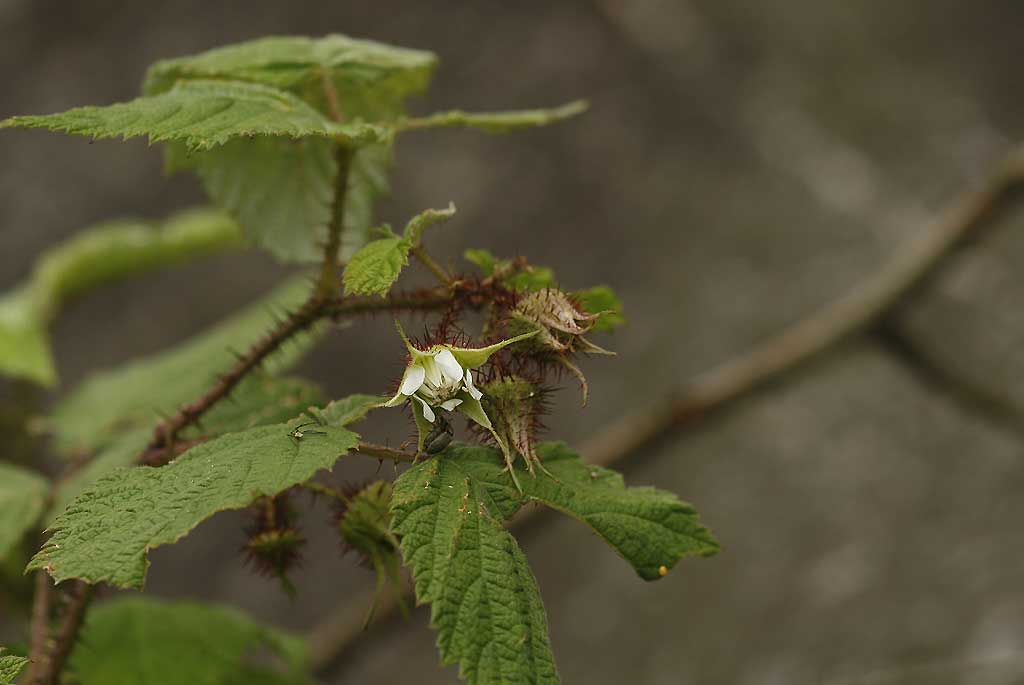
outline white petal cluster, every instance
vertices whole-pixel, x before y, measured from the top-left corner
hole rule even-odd
[[[471,369],[463,369],[450,350],[446,348],[442,348],[422,355],[409,366],[402,382],[399,393],[420,404],[425,419],[433,424],[436,417],[434,409],[438,408],[451,412],[465,401],[459,395],[464,392],[477,402],[483,395],[475,386]]]

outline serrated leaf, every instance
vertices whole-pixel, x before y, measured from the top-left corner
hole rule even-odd
[[[16,116],[0,122],[0,127],[40,128],[99,139],[118,137],[125,139],[144,136],[153,142],[181,141],[192,150],[206,150],[240,137],[271,136],[298,138],[313,136],[328,138],[353,147],[386,139],[387,132],[375,126],[361,123],[341,124],[331,121],[297,97],[284,91],[252,83],[221,81],[184,81],[165,92],[103,107],[78,107],[59,114],[35,116]]]
[[[354,39],[340,34],[333,34],[320,38],[289,36],[268,37],[222,47],[192,56],[157,62],[148,71],[143,91],[150,94],[166,91],[181,79],[232,79],[253,82],[288,90],[315,103],[325,112],[323,80],[328,78],[337,92],[340,107],[346,116],[371,120],[392,116],[403,99],[426,89],[437,63],[437,57],[431,52],[396,47],[371,41]]]
[[[307,380],[294,378],[275,378],[262,373],[255,373],[242,382],[232,395],[233,401],[220,402],[204,417],[201,427],[194,426],[183,432],[181,437],[185,440],[202,437],[212,437],[257,426],[282,422],[298,414],[309,406],[323,404],[323,394],[317,385]],[[111,443],[99,451],[88,463],[60,482],[47,518],[47,525],[52,524],[56,517],[65,510],[69,503],[102,476],[118,468],[134,465],[152,436],[152,426],[137,427],[117,436]],[[347,425],[339,421],[335,425]]]
[[[16,679],[29,662],[28,658],[10,655],[3,656],[4,648],[0,646],[0,685],[13,685]]]
[[[399,131],[443,127],[461,127],[477,129],[489,133],[504,133],[526,128],[532,128],[550,125],[576,116],[586,111],[588,105],[585,101],[579,100],[554,108],[485,113],[473,113],[457,110],[437,113],[424,117],[400,121],[395,125]]]
[[[180,404],[193,400],[209,387],[219,373],[223,373],[235,363],[233,350],[244,350],[272,328],[275,317],[285,311],[292,311],[304,302],[311,289],[306,277],[297,277],[288,281],[259,301],[205,332],[167,351],[139,359],[112,370],[93,375],[56,406],[51,419],[58,449],[63,453],[100,448],[115,436],[136,426],[152,426],[161,414],[172,414]],[[263,366],[264,370],[273,373],[287,368],[296,361],[316,339],[318,328],[288,343]]]
[[[287,90],[327,113],[332,110],[325,97],[325,77],[337,92],[337,106],[343,121],[390,121],[401,115],[406,97],[425,90],[437,61],[433,54],[333,35],[318,39],[299,37],[271,37],[228,46],[194,56],[159,62],[150,69],[144,88],[147,95],[164,92],[182,79],[210,78],[249,81]],[[288,149],[281,159],[270,159],[271,150],[238,144],[235,152],[216,150],[189,160],[179,146],[170,145],[168,151],[168,167],[197,169],[211,198],[237,215],[252,239],[284,261],[309,261],[317,258],[331,213],[337,170],[332,146],[309,141],[307,146]],[[388,193],[388,174],[392,159],[391,142],[383,135],[379,141],[354,150],[349,165],[343,220],[342,259],[346,259],[368,241],[375,202]],[[280,149],[280,141],[263,146]]]
[[[395,532],[401,536],[403,556],[413,571],[418,601],[432,603],[432,624],[438,631],[438,644],[444,664],[458,663],[461,675],[471,683],[523,683],[552,684],[560,682],[549,644],[546,618],[535,579],[514,538],[502,526],[498,507],[483,487],[455,460],[445,455],[420,464],[402,474],[395,483],[392,505]]]
[[[580,303],[585,313],[601,315],[594,322],[592,330],[597,331],[611,331],[627,322],[623,314],[623,306],[621,301],[610,287],[601,285],[584,290],[575,292],[573,296]]]
[[[91,610],[69,661],[69,669],[82,685],[223,685],[238,682],[239,672],[247,672],[259,682],[283,684],[306,682],[306,648],[301,638],[260,624],[235,608],[188,602],[172,602],[140,597],[117,599],[100,604]],[[279,666],[268,663],[267,656],[272,656]],[[251,665],[253,660],[267,665],[258,667]]]
[[[339,426],[347,426],[362,420],[371,410],[378,407],[389,398],[375,395],[355,394],[333,401],[321,409],[309,409],[310,413],[314,414],[327,424]]]
[[[183,211],[160,223],[131,220],[111,221],[84,229],[72,238],[40,256],[28,280],[0,299],[0,373],[50,386],[57,380],[46,329],[65,301],[74,296],[105,283],[158,267],[241,246],[242,240],[237,225],[223,212],[204,208]]]
[[[385,294],[397,279],[403,267],[408,264],[409,246],[398,236],[374,240],[366,244],[353,255],[346,266],[343,275],[344,295]]]
[[[312,138],[292,140],[276,136],[232,141],[212,150],[190,153],[180,145],[168,145],[167,171],[192,170],[197,174],[210,199],[237,218],[250,242],[266,250],[282,261],[304,263],[320,261],[333,212],[338,170],[334,144],[324,139]],[[346,258],[367,241],[376,201],[389,192],[387,173],[391,162],[391,144],[380,142],[351,152],[344,207],[342,257]]]
[[[53,502],[46,516],[45,523],[47,528],[52,526],[57,517],[65,510],[72,501],[102,477],[118,469],[135,465],[139,456],[148,444],[152,436],[152,428],[148,425],[134,428],[116,436],[111,442],[99,450],[88,463],[72,472],[70,476],[58,482]]]
[[[343,275],[345,295],[360,295],[385,294],[398,278],[403,267],[407,265],[410,251],[418,245],[424,230],[430,226],[448,219],[455,214],[455,208],[452,203],[446,210],[428,209],[413,218],[407,225],[403,237],[393,235],[369,242],[351,257]]]
[[[311,262],[320,259],[331,216],[336,176],[338,171],[333,144],[325,139],[309,138],[294,140],[277,137],[235,140],[221,147],[193,155],[188,163],[194,168],[211,200],[231,213],[243,227],[248,240],[286,262]]]
[[[38,474],[13,465],[0,462],[0,559],[4,559],[28,531],[37,523],[46,505],[46,500],[49,487],[47,480]]]
[[[585,464],[578,455],[562,443],[542,443],[536,451],[551,476],[539,473],[533,478],[520,463],[516,466],[523,492],[519,492],[504,469],[504,459],[499,451],[486,447],[460,446],[445,454],[444,459],[454,461],[484,487],[507,519],[526,502],[534,501],[563,512],[583,522],[602,538],[646,580],[657,580],[674,567],[683,557],[694,555],[709,556],[719,551],[719,545],[707,528],[700,524],[697,511],[672,493],[648,487],[626,487],[621,475],[611,470]]]
[[[338,457],[357,445],[358,435],[338,426],[321,426],[300,439],[291,437],[292,425],[281,423],[228,434],[194,447],[162,468],[140,467],[118,470],[101,478],[70,504],[52,525],[53,535],[29,563],[29,569],[45,569],[57,582],[74,577],[93,583],[104,581],[119,587],[143,588],[148,565],[148,550],[175,542],[218,511],[245,508],[261,496],[272,496],[310,478],[319,470],[331,468]]]

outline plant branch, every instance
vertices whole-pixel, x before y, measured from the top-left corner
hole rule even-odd
[[[54,585],[49,575],[44,571],[40,570],[35,573],[35,585],[31,615],[29,655],[31,666],[26,679],[28,683],[35,683],[47,657],[46,652],[49,639],[50,619],[50,613],[52,605]]]
[[[149,465],[160,465],[167,462],[173,453],[172,447],[179,433],[185,428],[195,423],[219,401],[228,395],[244,378],[247,374],[259,366],[287,340],[310,327],[324,315],[329,303],[315,293],[306,303],[283,319],[276,328],[251,347],[249,351],[238,360],[232,369],[220,376],[213,386],[197,399],[179,408],[178,412],[158,424],[149,443],[140,458],[149,457]]]
[[[38,662],[33,663],[32,675],[28,680],[28,685],[59,685],[62,671],[71,652],[93,594],[93,586],[80,580],[70,581],[70,586],[65,593],[68,603],[62,614],[60,625],[52,641],[47,641],[47,648]]]
[[[965,192],[930,228],[896,252],[892,260],[873,275],[830,304],[751,350],[698,376],[668,399],[647,410],[625,417],[604,431],[582,450],[595,463],[610,463],[652,442],[672,430],[688,423],[758,388],[879,320],[911,293],[922,286],[946,259],[982,229],[992,225],[997,215],[1019,197],[1024,180],[1024,150],[1016,150],[1008,156],[980,189]]]
[[[1024,149],[1012,152],[979,190],[966,191],[929,229],[900,249],[888,264],[837,300],[747,352],[700,375],[650,408],[624,417],[585,442],[580,451],[590,464],[609,466],[626,460],[643,448],[743,397],[878,321],[923,284],[954,251],[987,226],[1020,195],[1019,191],[1024,183]],[[309,633],[311,664],[316,672],[324,672],[364,635],[362,616],[353,611],[351,599],[344,602]],[[397,613],[398,602],[389,595],[378,600],[375,626]],[[526,508],[511,523],[517,527],[543,509]]]
[[[325,245],[320,277],[318,282],[317,293],[322,300],[326,300],[334,296],[339,291],[339,258],[341,243],[341,238],[344,228],[345,200],[348,190],[348,179],[353,151],[338,143],[335,154],[336,173],[333,205],[327,240]]]
[[[415,454],[393,449],[385,446],[371,443],[360,442],[355,449],[358,453],[375,458],[383,460],[389,460],[397,462],[413,463],[416,458]]]
[[[452,278],[444,268],[419,244],[411,248],[411,254],[425,267],[434,275],[443,286],[450,286],[452,282]]]

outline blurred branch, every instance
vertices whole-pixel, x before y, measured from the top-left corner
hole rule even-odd
[[[925,231],[900,249],[887,264],[843,296],[747,352],[705,372],[648,409],[624,417],[585,442],[580,450],[589,463],[605,466],[623,462],[641,450],[778,378],[860,331],[882,320],[892,309],[925,283],[956,250],[993,223],[997,216],[1019,198],[1024,181],[1024,149],[1011,151],[980,189],[965,192]],[[308,635],[312,667],[320,673],[328,669],[368,632],[363,629],[364,616],[358,602],[346,600],[311,631]],[[395,613],[399,603],[393,596],[381,597],[376,609],[377,628]],[[511,524],[516,527],[543,509],[523,509]],[[405,592],[412,592],[407,582]]]

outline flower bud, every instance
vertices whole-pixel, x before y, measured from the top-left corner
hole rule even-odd
[[[277,578],[288,595],[295,596],[295,589],[287,575],[301,560],[301,550],[306,542],[299,533],[294,524],[294,514],[285,495],[280,496],[263,498],[254,505],[255,521],[247,530],[248,540],[244,548],[247,560],[258,573]]]
[[[581,384],[584,406],[587,400],[588,384],[581,370],[570,358],[574,353],[611,355],[615,354],[590,342],[583,335],[591,330],[602,313],[587,314],[563,291],[551,288],[529,293],[520,300],[510,315],[508,327],[512,334],[535,332],[535,336],[519,344],[540,358],[550,358],[574,375]]]
[[[390,581],[395,589],[401,588],[400,578],[401,558],[399,542],[391,530],[390,504],[393,487],[391,483],[378,480],[344,496],[344,503],[337,516],[337,529],[342,539],[344,551],[354,551],[359,554],[364,564],[374,570],[377,576],[377,592],[365,621],[369,623],[372,618],[377,602],[386,582]],[[401,604],[401,590],[397,594]]]
[[[535,464],[541,465],[535,448],[537,431],[541,427],[540,416],[545,412],[547,391],[518,376],[506,376],[487,383],[481,386],[484,392],[484,405],[493,423],[495,432],[509,448],[519,454],[524,460],[529,471],[533,473]]]

